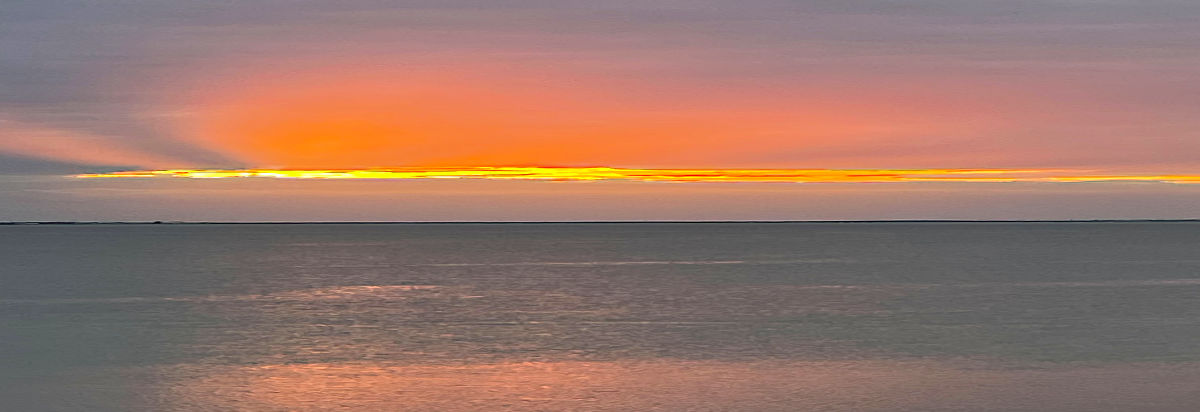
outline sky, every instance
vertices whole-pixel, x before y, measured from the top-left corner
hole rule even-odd
[[[0,3],[0,220],[388,221],[989,219],[1200,218],[1200,185],[1159,178],[1118,180],[1107,177],[1200,176],[1200,2],[1112,0],[712,1],[323,1],[9,0]],[[684,169],[736,175],[747,169],[872,171],[986,169],[1038,173],[1039,179],[918,181],[646,181],[642,179],[302,179],[265,176],[210,179],[167,176],[92,179],[76,175],[149,170],[350,170],[380,168],[476,170],[497,167],[598,167],[645,170]]]

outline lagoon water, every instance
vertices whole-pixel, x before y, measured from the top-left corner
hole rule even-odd
[[[681,411],[1191,411],[1200,410],[1200,223],[901,223],[106,225],[0,226],[0,411],[289,411],[296,410],[435,411],[496,410]]]

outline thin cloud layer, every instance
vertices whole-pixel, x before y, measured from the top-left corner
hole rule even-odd
[[[892,183],[925,182],[1005,183],[1024,182],[1127,182],[1200,183],[1200,175],[1121,175],[1082,170],[990,169],[912,169],[904,170],[870,169],[841,170],[829,169],[632,169],[601,167],[507,167],[431,168],[411,167],[406,168],[343,170],[254,169],[240,170],[186,169],[127,171],[77,175],[81,178],[120,178],[165,177],[206,179],[229,178],[354,179],[400,180],[429,179],[537,180],[552,181],[588,181],[621,180],[651,182],[705,182],[745,183],[760,182],[799,183]]]

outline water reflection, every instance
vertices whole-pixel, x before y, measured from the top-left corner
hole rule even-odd
[[[1200,241],[1194,224],[1034,225],[708,224],[704,225],[167,225],[4,228],[13,236],[0,236],[0,365],[0,411],[212,411],[723,410],[749,411],[1192,410],[1200,403],[1200,261],[1193,259]]]
[[[397,411],[571,410],[614,411],[681,410],[696,411],[837,411],[1034,410],[1093,411],[1145,409],[1169,411],[1200,403],[1200,368],[1195,365],[1135,365],[1096,367],[1053,366],[1006,369],[978,362],[956,361],[737,362],[656,360],[604,362],[533,362],[457,365],[393,365],[374,363],[280,364],[245,367],[211,367],[188,365],[161,370],[161,403],[154,408],[181,410],[319,411],[324,410]]]

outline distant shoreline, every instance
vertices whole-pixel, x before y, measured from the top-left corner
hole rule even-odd
[[[1200,222],[1200,219],[1090,219],[1068,220],[969,220],[947,219],[902,219],[900,220],[731,220],[709,221],[657,221],[653,220],[639,221],[354,221],[236,222],[214,221],[16,221],[0,222],[0,225],[12,226],[17,225],[478,225],[482,224],[493,225],[575,224],[794,224],[799,223],[808,224],[903,223],[1193,223]]]

